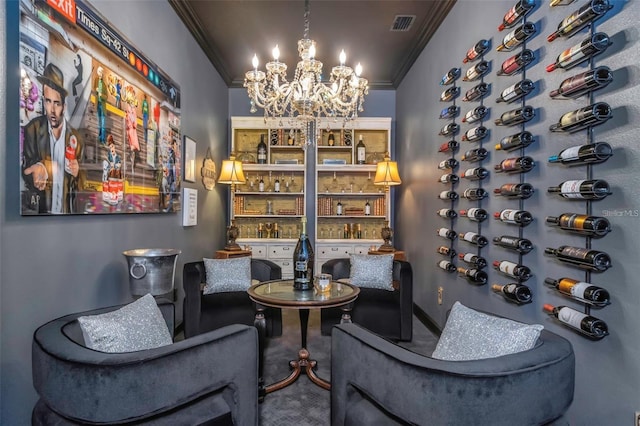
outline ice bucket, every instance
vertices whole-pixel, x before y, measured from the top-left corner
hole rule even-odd
[[[129,279],[131,292],[133,296],[142,296],[148,293],[155,296],[159,295],[163,295],[173,291],[174,284],[175,268],[177,261],[177,257],[182,251],[175,249],[133,249],[122,252],[127,259],[129,268]]]

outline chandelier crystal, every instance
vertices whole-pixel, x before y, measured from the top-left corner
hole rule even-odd
[[[269,119],[287,120],[290,128],[301,130],[304,147],[311,145],[315,142],[315,122],[319,117],[340,118],[346,123],[356,118],[363,109],[364,96],[368,94],[368,80],[361,77],[362,68],[359,63],[354,69],[345,65],[346,55],[344,51],[339,54],[340,65],[333,66],[329,83],[322,83],[322,62],[315,59],[316,49],[316,42],[309,38],[309,0],[305,0],[304,27],[303,39],[298,41],[298,52],[300,59],[295,69],[293,80],[287,81],[287,64],[278,61],[280,53],[277,44],[272,51],[273,60],[266,64],[266,72],[258,70],[259,63],[257,55],[254,55],[252,63],[254,69],[245,73],[244,86],[247,90],[251,106],[250,111],[255,114],[258,106],[264,110],[265,122]]]

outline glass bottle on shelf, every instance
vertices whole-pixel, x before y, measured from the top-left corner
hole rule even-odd
[[[489,62],[483,60],[467,70],[464,77],[463,76],[463,81],[474,81],[480,78],[489,72]]]
[[[450,136],[456,134],[459,130],[459,125],[456,123],[450,123],[441,128],[439,135],[446,136]]]
[[[553,216],[546,216],[546,223],[552,225],[557,226],[561,229],[571,232],[598,238],[603,237],[611,231],[611,226],[609,221],[604,217],[593,216],[584,214],[570,213],[563,213],[557,217]]]
[[[493,284],[492,289],[494,292],[499,293],[507,300],[514,303],[519,304],[524,304],[532,302],[532,295],[531,291],[529,287],[523,284],[517,283],[510,283],[505,285]]]
[[[460,93],[460,87],[458,86],[454,86],[447,89],[441,93],[440,97],[440,101],[443,102],[449,102],[455,99]]]
[[[260,136],[260,141],[257,147],[257,160],[258,164],[266,164],[267,162],[267,146],[265,142],[264,141],[264,136],[262,133]]]
[[[481,248],[486,246],[488,243],[488,239],[480,234],[473,232],[468,232],[464,233],[459,233],[459,237],[460,239],[470,243],[476,245]]]
[[[458,113],[460,108],[457,106],[452,105],[452,106],[447,107],[442,110],[439,116],[439,119],[449,119],[455,117]]]
[[[466,217],[470,220],[477,222],[482,222],[487,219],[488,215],[487,210],[480,208],[471,208],[467,210],[460,210],[460,217]]]
[[[474,162],[481,161],[487,158],[489,152],[484,148],[474,148],[476,149],[467,150],[461,157],[461,161]]]
[[[535,87],[534,83],[528,79],[523,79],[503,90],[500,95],[496,100],[497,103],[503,102],[507,103],[511,103],[522,98],[530,93]]]
[[[469,188],[465,189],[461,196],[463,198],[467,199],[471,201],[478,201],[483,199],[487,197],[487,193],[483,188],[477,187],[472,187],[474,188]]]
[[[485,258],[469,252],[470,253],[461,253],[458,255],[460,260],[461,260],[477,269],[484,269],[487,265],[487,261]]]
[[[342,216],[343,214],[343,206],[341,202],[342,201],[338,201],[337,203],[336,210],[336,215],[338,216]]]
[[[442,217],[443,218],[453,218],[457,217],[457,214],[455,210],[451,209],[448,209],[444,208],[446,209],[441,209],[436,212],[438,216]]]
[[[590,126],[594,126],[602,124],[612,118],[612,111],[610,106],[606,103],[602,102],[598,102],[588,106],[563,114],[558,122],[550,126],[549,129],[554,132],[567,132],[572,133],[586,128]]]
[[[438,262],[437,261],[437,266],[446,271],[451,273],[456,271],[456,267],[451,261],[447,260],[442,260]]]
[[[603,338],[609,334],[607,324],[603,321],[597,318],[566,306],[554,306],[550,304],[544,304],[543,307],[544,311],[558,319],[562,323],[576,330],[590,338],[595,340]]]
[[[328,140],[327,142],[328,146],[334,146],[335,144],[335,137],[332,131],[330,131],[328,136]]]
[[[562,182],[560,185],[548,188],[548,193],[555,193],[563,198],[577,200],[600,200],[611,194],[610,187],[607,181],[596,179],[589,180],[570,180]]]
[[[498,31],[503,31],[504,29],[513,27],[515,25],[532,11],[535,5],[535,0],[520,0],[503,16],[503,21],[498,27]]]
[[[476,167],[468,169],[462,174],[463,178],[474,181],[475,180],[482,180],[489,176],[489,171],[483,167]]]
[[[488,134],[487,128],[484,126],[477,126],[468,130],[461,138],[463,141],[474,142],[479,141],[485,138]]]
[[[568,38],[579,31],[591,22],[602,17],[609,10],[613,7],[608,0],[591,0],[564,19],[559,23],[556,31],[547,37],[548,42],[552,42],[559,37],[566,37]]]
[[[494,269],[510,277],[517,279],[521,281],[526,281],[532,276],[530,268],[524,265],[518,264],[514,262],[504,260],[502,261],[494,261],[493,264]]]
[[[457,236],[456,232],[454,230],[442,227],[443,228],[439,228],[436,232],[437,235],[443,238],[450,240],[455,240]]]
[[[485,53],[489,48],[489,41],[485,39],[480,39],[475,45],[468,50],[465,57],[462,62],[465,63],[470,62],[475,60]]]
[[[532,185],[528,183],[508,183],[503,185],[499,188],[495,188],[493,192],[497,195],[513,198],[523,199],[527,199],[531,197],[534,193],[534,189]]]
[[[265,190],[265,184],[262,176],[260,176],[260,179],[258,185],[258,191],[260,192],[264,192]]]
[[[546,285],[554,288],[559,292],[565,295],[573,297],[593,303],[597,305],[606,305],[610,303],[610,296],[608,291],[601,287],[588,283],[565,277],[559,279],[547,278],[544,281]]]
[[[513,30],[504,37],[502,43],[495,49],[498,51],[508,51],[512,50],[530,38],[536,33],[536,29],[535,25],[531,22],[525,22]]]
[[[445,153],[450,152],[457,152],[459,148],[459,142],[458,142],[454,140],[450,140],[450,141],[444,143],[440,146],[438,151],[441,152]]]
[[[356,146],[357,160],[357,164],[365,164],[366,160],[366,149],[365,145],[363,141],[363,136],[364,135],[360,134],[358,143]]]
[[[510,236],[505,235],[493,238],[493,243],[498,246],[511,250],[515,251],[522,254],[527,254],[533,250],[533,243],[529,239],[521,238],[514,236]]]
[[[371,215],[371,206],[368,199],[367,198],[365,205],[364,212],[365,216],[367,216]]]
[[[579,268],[596,272],[604,272],[612,266],[610,256],[606,253],[601,251],[585,248],[569,246],[564,245],[557,248],[546,247],[544,252],[545,254],[554,256],[557,260]]]
[[[442,78],[440,82],[440,85],[447,85],[451,84],[460,76],[461,72],[460,68],[454,67],[449,70]]]
[[[458,195],[455,191],[454,191],[448,190],[450,191],[441,191],[438,197],[439,199],[446,200],[457,200],[459,196]]]
[[[454,184],[458,182],[460,178],[456,175],[451,173],[446,173],[441,176],[438,181],[441,183],[448,184]]]
[[[564,51],[557,57],[555,62],[546,67],[546,72],[551,72],[559,68],[569,69],[588,59],[605,51],[612,43],[608,35],[602,32],[597,32],[583,40],[583,41]]]
[[[575,98],[585,94],[605,87],[613,81],[613,76],[609,68],[605,66],[599,66],[599,67],[577,74],[562,81],[557,89],[550,92],[550,97],[555,98],[559,97],[570,98]]]
[[[506,112],[502,114],[499,118],[495,120],[495,124],[499,126],[511,126],[527,122],[531,120],[534,116],[535,112],[533,107],[529,105],[525,105]]]
[[[516,149],[525,148],[530,145],[533,141],[533,135],[527,131],[522,132],[518,133],[504,137],[499,143],[495,145],[495,150],[503,150],[508,152]]]
[[[533,158],[526,156],[508,158],[504,160],[500,163],[494,166],[494,170],[498,173],[525,173],[531,171],[535,165]]]
[[[494,218],[503,222],[509,224],[517,225],[523,227],[529,225],[533,220],[533,216],[529,211],[523,210],[505,209],[500,212],[494,212]]]
[[[470,124],[483,119],[488,113],[488,109],[484,106],[480,105],[467,112],[461,121],[464,123]]]
[[[499,69],[496,74],[499,76],[511,76],[525,68],[529,64],[535,59],[534,52],[528,49],[523,49],[522,51],[512,56],[504,61]]]
[[[471,268],[458,267],[457,270],[459,275],[466,278],[470,282],[474,284],[481,285],[486,284],[488,277],[487,273],[479,269]]]
[[[489,86],[486,82],[482,82],[467,91],[462,99],[462,101],[466,102],[470,102],[482,99],[489,92]]]
[[[453,248],[446,246],[440,246],[436,249],[437,253],[450,258],[455,258],[457,254],[457,252]]]
[[[604,162],[613,155],[613,151],[610,145],[605,142],[598,142],[594,143],[570,147],[563,150],[558,154],[549,157],[548,161],[551,163],[560,163],[569,166],[575,166],[589,164],[596,164]]]

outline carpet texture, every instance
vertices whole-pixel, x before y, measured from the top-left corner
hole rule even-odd
[[[330,425],[330,392],[312,383],[305,374],[301,374],[293,384],[267,395],[259,407],[261,426],[323,426]],[[264,357],[265,361],[264,373],[265,383],[269,385],[289,375],[289,361],[297,358],[301,343],[300,324],[297,310],[282,310],[283,328],[282,336],[268,339]],[[320,335],[320,310],[310,310],[307,341],[307,348],[310,353],[310,358],[317,361],[316,374],[322,378],[329,381],[331,368],[330,361],[331,337]],[[437,336],[430,331],[414,316],[413,325],[413,341],[399,343],[399,345],[420,354],[431,355],[437,343]]]

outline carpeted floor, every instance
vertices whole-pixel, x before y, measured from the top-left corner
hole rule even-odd
[[[330,392],[321,388],[310,381],[306,375],[302,374],[292,385],[266,395],[264,402],[259,406],[261,426],[324,426],[330,424]],[[265,354],[264,378],[268,385],[289,375],[289,361],[296,358],[300,347],[300,325],[297,310],[283,310],[283,333],[281,337],[269,339]],[[325,380],[330,380],[330,360],[331,338],[320,334],[320,310],[310,310],[307,343],[311,358],[318,362],[316,373]],[[418,319],[414,317],[413,326],[413,341],[400,343],[400,345],[415,352],[430,355],[437,342],[437,337],[422,324]]]

